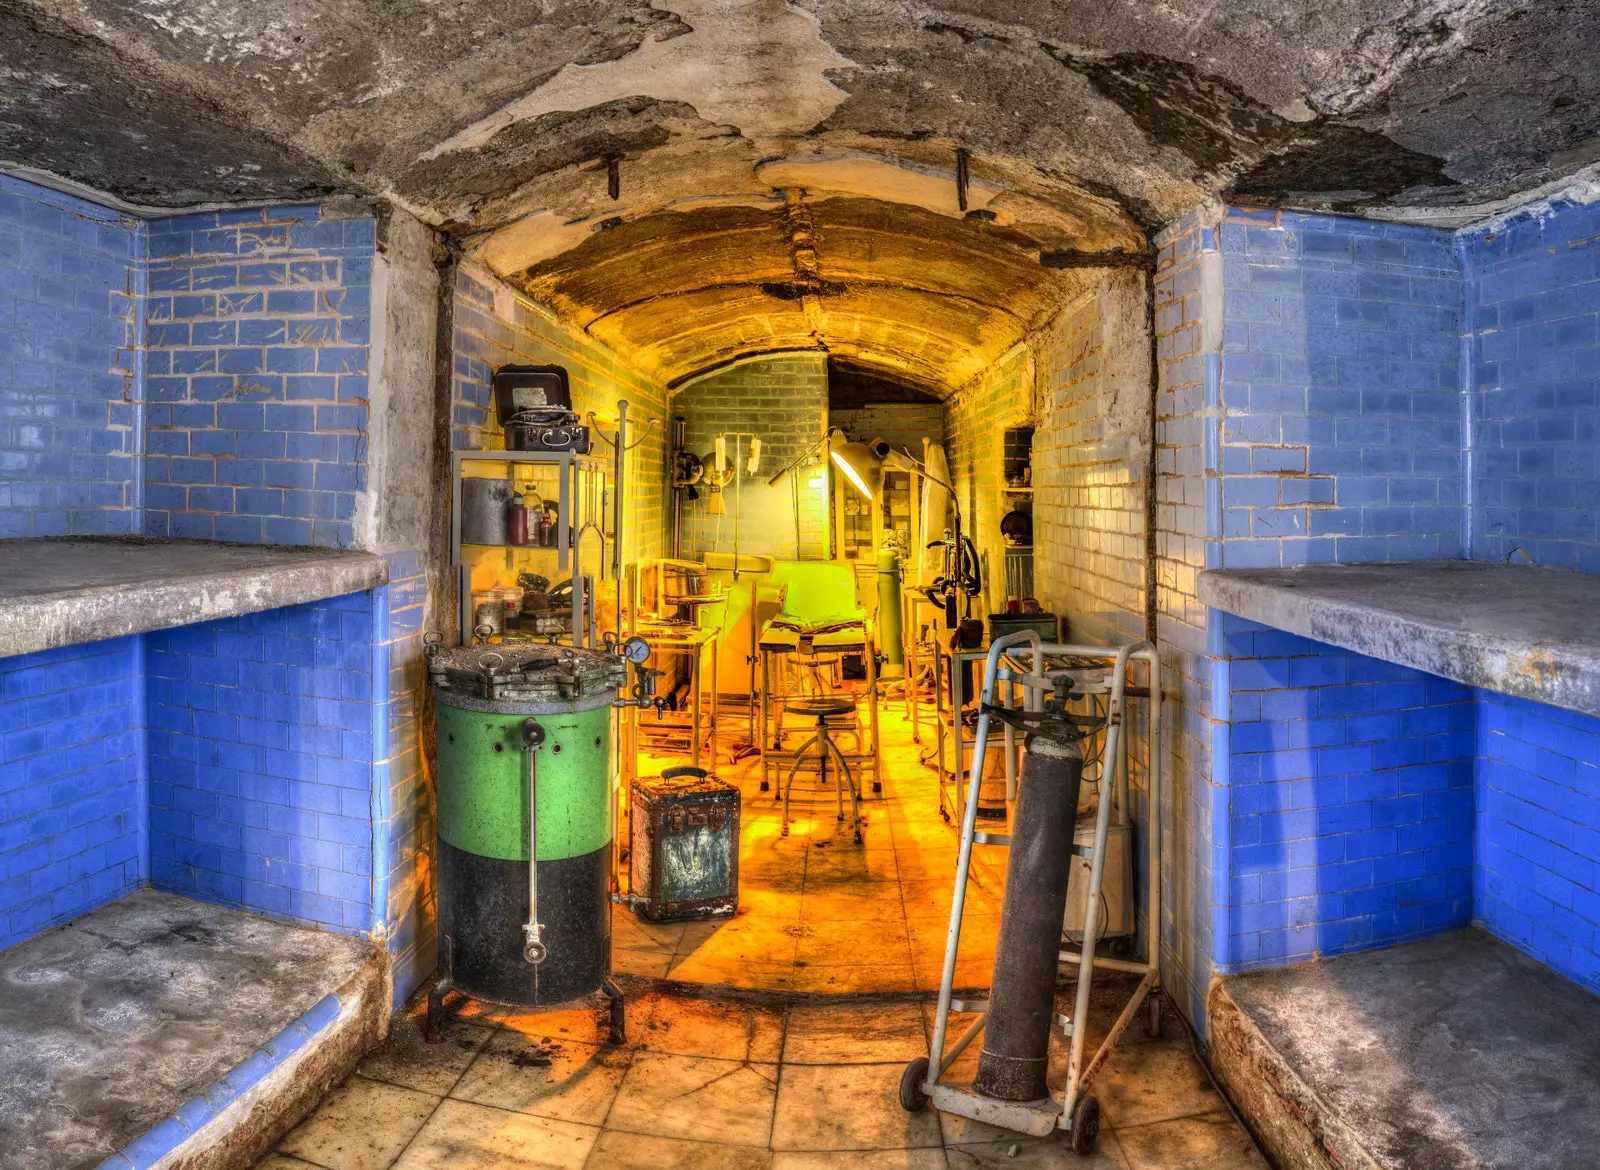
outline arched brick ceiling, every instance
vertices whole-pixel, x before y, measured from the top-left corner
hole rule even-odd
[[[471,254],[668,379],[762,345],[815,346],[946,386],[993,356],[1077,286],[1078,276],[1040,269],[1038,251],[1123,249],[1202,201],[1218,198],[1445,223],[1469,222],[1512,195],[1576,173],[1600,159],[1600,4],[1577,0],[757,0],[16,0],[0,10],[0,156],[145,206],[351,194],[387,198],[457,237]],[[994,219],[970,221],[954,203],[956,149],[971,154],[971,206]],[[607,159],[617,159],[618,197],[607,190]]]
[[[816,348],[935,387],[958,387],[1004,352],[1081,288],[1081,273],[1047,271],[1039,262],[1041,241],[1014,228],[873,199],[811,196],[792,191],[786,201],[662,212],[595,233],[572,249],[507,275],[515,284],[668,382],[753,352]],[[1104,230],[1099,244],[1136,253],[1143,242],[1130,226],[1116,234]]]

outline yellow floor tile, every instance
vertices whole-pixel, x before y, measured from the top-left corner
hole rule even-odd
[[[393,1020],[386,1043],[363,1059],[358,1068],[359,1073],[369,1078],[436,1095],[447,1094],[496,1030],[494,1026],[447,1017],[442,1027],[442,1041],[430,1044],[424,1037],[424,1016],[422,1010],[414,1010]]]
[[[604,1122],[628,1066],[631,1053],[573,1041],[529,1037],[507,1028],[497,1033],[477,1056],[449,1094],[456,1099],[559,1120],[597,1126]]]
[[[1223,1112],[1117,1129],[1115,1138],[1131,1170],[1166,1170],[1171,1167],[1184,1167],[1188,1170],[1267,1170],[1267,1164],[1229,1113]]]
[[[852,1064],[905,1062],[928,1053],[920,1004],[817,1004],[798,1005],[790,1009],[783,1047],[784,1064]]]
[[[778,1066],[646,1052],[637,1054],[622,1085],[606,1127],[655,1136],[764,1148],[768,1145],[777,1090]]]
[[[771,1155],[767,1150],[746,1146],[729,1146],[611,1130],[603,1132],[592,1153],[590,1166],[610,1170],[765,1170],[771,1163]]]
[[[280,1152],[304,1159],[329,1170],[386,1170],[438,1107],[441,1097],[355,1075],[325,1098],[316,1111],[289,1133],[280,1145]]]
[[[600,1132],[596,1128],[449,1099],[444,1101],[393,1166],[397,1170],[580,1170],[585,1164]]]
[[[771,1006],[656,994],[634,1001],[631,1040],[642,1049],[677,1055],[772,1063],[779,1059],[784,1043],[785,1027],[783,1010]]]
[[[898,1085],[904,1066],[897,1064],[834,1066],[784,1065],[772,1138],[774,1150],[884,1150],[939,1146],[941,1141],[937,1115],[932,1109],[909,1115],[898,1102]]]

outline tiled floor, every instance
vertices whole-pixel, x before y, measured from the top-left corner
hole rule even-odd
[[[258,1170],[417,1170],[450,1167],[730,1168],[899,1167],[907,1170],[1004,1166],[1216,1170],[1263,1166],[1174,1025],[1157,1041],[1132,1030],[1095,1082],[1105,1120],[1096,1154],[1076,1159],[1057,1140],[1024,1138],[936,1111],[908,1114],[898,1105],[897,1086],[906,1061],[926,1053],[932,1006],[912,1001],[781,1003],[687,996],[653,989],[631,1004],[630,1043],[621,1049],[605,1048],[602,1007],[522,1015],[465,1004],[439,1046],[423,1042],[416,1010],[395,1023],[393,1034]],[[1111,995],[1098,997],[1095,1022],[1102,1031],[1118,1006]],[[965,1058],[955,1075],[971,1070]]]
[[[956,856],[956,833],[939,818],[932,772],[920,765],[903,720],[886,711],[884,799],[871,802],[865,844],[856,847],[835,822],[831,793],[804,800],[797,782],[795,826],[783,839],[770,795],[758,792],[759,765],[719,769],[744,790],[741,913],[730,922],[657,927],[618,911],[616,964],[630,997],[628,1045],[606,1049],[603,1001],[535,1014],[458,1001],[444,1044],[423,1043],[415,1003],[390,1036],[257,1170],[417,1170],[435,1167],[727,1168],[925,1170],[977,1167],[1184,1168],[1218,1170],[1264,1166],[1213,1087],[1175,1020],[1157,1040],[1132,1027],[1095,1082],[1105,1120],[1096,1154],[1076,1159],[1058,1141],[1029,1139],[931,1110],[909,1115],[898,1104],[897,1087],[906,1062],[927,1053]],[[1003,851],[980,849],[957,983],[977,988],[988,984],[1003,881]],[[1088,1040],[1096,1045],[1126,999],[1128,987],[1098,982]],[[1058,1037],[1051,1066],[1058,1085],[1066,1057]],[[970,1078],[975,1049],[952,1072]]]
[[[754,756],[730,766],[720,752],[716,774],[742,787],[740,912],[733,920],[695,924],[652,925],[626,914],[616,915],[615,964],[619,972],[691,982],[780,991],[836,993],[936,989],[941,971],[957,852],[957,832],[940,817],[933,769],[922,765],[899,704],[883,706],[884,771],[882,796],[863,793],[867,824],[862,845],[854,845],[848,823],[838,823],[833,788],[821,789],[814,775],[797,775],[792,795],[790,835],[781,835],[781,807],[774,792],[760,793],[761,766]],[[999,846],[976,846],[957,976],[958,986],[976,987],[988,984],[1004,880],[1005,850]],[[642,775],[683,760],[643,756],[639,767]]]

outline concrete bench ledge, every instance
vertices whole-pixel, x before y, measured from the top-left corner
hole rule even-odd
[[[1289,1170],[1421,1170],[1514,1166],[1522,1170],[1562,1170],[1595,1165],[1600,1139],[1600,1064],[1600,998],[1482,930],[1472,928],[1394,947],[1213,980],[1208,997],[1211,1067],[1274,1164]]]
[[[1532,566],[1467,561],[1202,571],[1197,582],[1202,603],[1269,627],[1474,686],[1600,717],[1600,576]]]
[[[0,957],[0,1073],[0,1165],[38,1170],[133,1170],[180,1165],[189,1170],[224,1170],[253,1164],[382,1038],[389,993],[383,956],[368,940],[324,932],[144,888],[6,950]]]
[[[135,537],[74,537],[0,540],[0,658],[279,608],[364,591],[387,583],[388,569],[380,556],[364,552]]]

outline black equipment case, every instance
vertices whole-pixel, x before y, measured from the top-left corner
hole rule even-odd
[[[566,450],[586,455],[590,449],[590,433],[573,410],[567,371],[560,365],[505,365],[496,370],[493,377],[493,388],[498,419],[505,431],[506,449],[515,451]]]
[[[737,911],[741,797],[738,787],[692,766],[665,769],[660,778],[635,779],[631,792],[631,889],[637,910],[645,918],[654,922],[692,920],[733,914]]]

